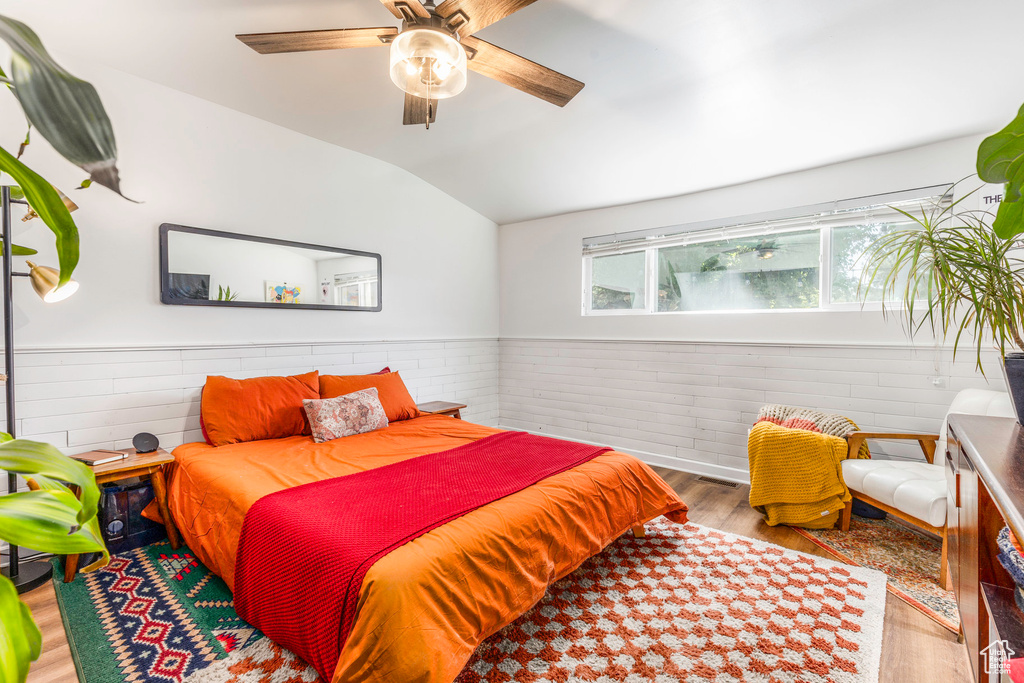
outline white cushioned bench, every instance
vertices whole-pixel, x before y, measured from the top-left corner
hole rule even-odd
[[[853,497],[917,526],[939,535],[942,539],[939,575],[939,583],[942,588],[948,587],[947,548],[947,487],[943,462],[945,454],[948,415],[954,413],[1016,417],[1007,393],[973,389],[967,389],[958,393],[950,407],[939,435],[904,433],[879,433],[855,432],[847,436],[850,457],[842,462],[843,478]],[[868,439],[898,439],[918,441],[927,462],[862,459],[856,459],[861,444]],[[843,531],[848,531],[851,523],[852,500],[841,515],[840,526]],[[936,450],[940,455],[940,464],[933,463]]]
[[[911,462],[862,459],[848,459],[842,462],[843,477],[849,488],[925,522],[934,527],[942,527],[946,524],[947,498],[944,466],[922,462]]]

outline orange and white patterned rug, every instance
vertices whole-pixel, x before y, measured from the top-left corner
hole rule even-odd
[[[455,683],[673,683],[717,681],[873,683],[878,680],[887,579],[882,573],[792,551],[771,544],[691,524],[683,526],[661,521],[647,524],[648,537],[636,540],[628,534],[554,584],[538,606],[484,642]],[[191,683],[305,682],[317,679],[298,659],[264,639],[232,653],[187,680]]]

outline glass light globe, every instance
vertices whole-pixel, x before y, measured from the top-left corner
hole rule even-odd
[[[442,31],[429,28],[417,28],[402,32],[393,42],[391,48],[391,79],[399,88],[416,97],[438,100],[452,97],[462,92],[466,84],[467,60],[465,51],[456,39]]]

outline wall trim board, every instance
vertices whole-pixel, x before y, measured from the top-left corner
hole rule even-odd
[[[724,340],[652,338],[606,337],[546,337],[501,335],[498,339],[502,342],[556,342],[606,344],[617,343],[664,345],[696,345],[766,347],[831,348],[894,350],[908,350],[920,352],[933,352],[952,351],[952,344],[925,344],[881,342],[825,342],[819,341],[801,342],[779,341]]]
[[[353,346],[473,342],[496,342],[500,340],[495,336],[467,336],[465,337],[450,337],[422,338],[418,337],[356,340],[330,341],[321,340],[313,341],[234,342],[202,342],[175,344],[146,343],[81,345],[25,345],[15,344],[15,354],[76,353],[142,351],[238,349],[271,347],[275,348],[298,347]],[[0,341],[0,350],[4,347]]]

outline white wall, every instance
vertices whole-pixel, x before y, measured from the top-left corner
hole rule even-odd
[[[130,203],[97,186],[85,191],[72,191],[85,174],[58,157],[37,134],[23,160],[73,197],[81,208],[74,215],[81,231],[82,259],[75,276],[82,284],[79,293],[62,304],[45,306],[24,282],[17,282],[17,347],[333,341],[344,340],[494,338],[497,332],[496,225],[428,184],[389,164],[319,141],[199,99],[109,69],[71,59],[62,59],[66,68],[95,84],[113,120],[118,142],[124,194],[141,203]],[[377,252],[383,255],[382,313],[166,306],[159,303],[158,226],[166,222]],[[16,242],[41,249],[40,262],[56,264],[51,235],[39,221],[15,225]],[[25,130],[12,98],[0,110],[4,148],[15,149]]]
[[[15,279],[18,435],[49,442],[70,453],[94,447],[124,447],[138,431],[153,431],[169,447],[198,438],[198,395],[207,373],[241,377],[321,370],[339,374],[373,372],[388,364],[401,371],[418,400],[444,399],[468,402],[467,416],[484,423],[497,422],[497,225],[412,175],[390,165],[137,78],[65,58],[64,66],[96,85],[115,125],[124,193],[140,203],[127,202],[101,187],[75,191],[85,174],[57,156],[37,134],[23,160],[74,198],[80,208],[74,215],[81,234],[81,262],[74,276],[82,285],[76,296],[54,306],[41,303],[25,280]],[[378,313],[162,305],[159,299],[158,226],[165,222],[377,252],[383,257],[383,311]],[[15,221],[15,243],[40,249],[36,262],[57,265],[52,236],[41,221]],[[12,98],[0,110],[0,144],[13,151],[24,135],[24,125]],[[317,289],[311,278],[308,295],[315,298]]]
[[[951,182],[972,173],[979,138],[970,137],[721,189],[679,197],[572,214],[501,226],[499,233],[501,320],[501,337],[526,338],[735,341],[795,343],[905,343],[899,324],[884,321],[878,312],[769,312],[736,314],[694,313],[628,317],[581,316],[582,267],[581,242],[584,237],[732,217]]]
[[[614,446],[657,464],[740,480],[747,479],[746,433],[762,403],[785,403],[844,413],[865,429],[937,432],[955,391],[968,387],[1004,389],[996,354],[985,354],[988,380],[975,371],[970,347],[953,364],[950,352],[925,334],[913,349],[896,319],[884,320],[879,311],[822,311],[602,316],[581,316],[582,237],[729,217],[956,181],[970,173],[979,138],[967,138],[698,194],[502,226],[498,232],[501,267],[501,338],[499,412],[501,425]],[[913,445],[876,442],[874,450],[892,457],[922,458]]]

